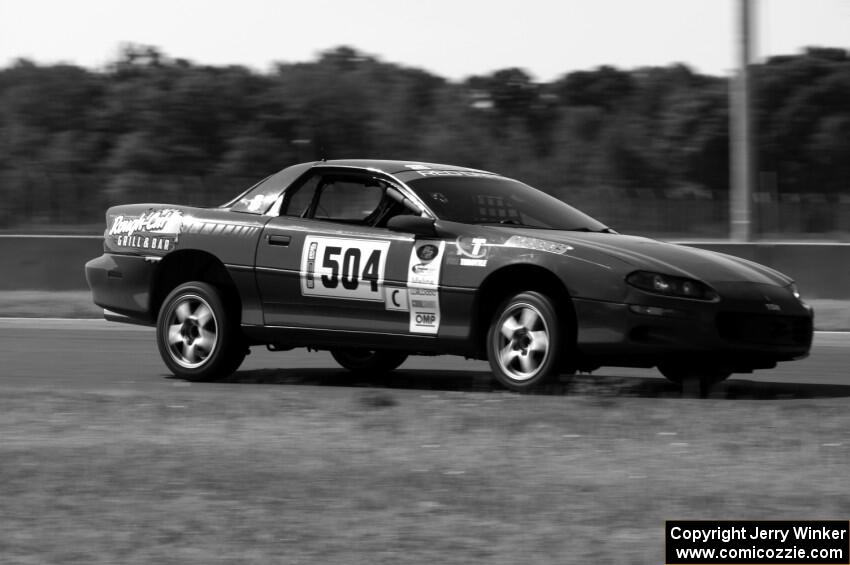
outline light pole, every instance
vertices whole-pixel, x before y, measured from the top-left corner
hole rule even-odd
[[[751,98],[749,74],[749,68],[751,56],[751,0],[737,0],[739,9],[737,17],[738,32],[737,39],[738,71],[730,80],[730,159],[731,163],[730,180],[730,240],[746,242],[752,239],[752,229],[751,214],[753,174],[753,124],[750,112]]]

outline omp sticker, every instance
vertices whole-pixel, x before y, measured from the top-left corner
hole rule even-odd
[[[464,257],[460,257],[459,264],[463,266],[487,267],[487,259],[473,259]]]
[[[445,248],[445,241],[416,241],[411,251],[408,267],[408,295],[410,307],[409,324],[410,333],[434,334],[438,332],[441,318],[438,289],[442,264]]]
[[[307,236],[303,245],[300,269],[301,289],[303,295],[345,299],[376,301],[385,301],[383,289],[386,263],[390,242],[381,240]]]
[[[411,311],[411,324],[413,328],[411,332],[419,333],[436,334],[438,331],[440,321],[439,312],[432,309],[416,309]]]
[[[409,311],[408,300],[408,289],[398,288],[385,288],[385,305],[387,310],[405,311]]]
[[[106,234],[117,247],[124,247],[151,250],[169,251],[176,245],[178,236],[182,227],[183,213],[175,209],[164,209],[160,210],[153,210],[134,216],[117,216]]]

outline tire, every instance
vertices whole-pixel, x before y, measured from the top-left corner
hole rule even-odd
[[[487,355],[493,375],[506,388],[519,392],[530,390],[544,383],[556,374],[560,366],[563,332],[554,306],[550,298],[538,292],[523,292],[508,299],[498,308],[489,328],[486,345]]]
[[[684,392],[705,396],[710,393],[711,389],[714,385],[727,379],[732,373],[719,369],[708,367],[692,367],[681,364],[662,364],[657,367],[662,375],[670,381],[681,386]]]
[[[343,367],[355,373],[367,375],[372,374],[384,374],[392,371],[401,365],[409,355],[402,352],[383,350],[355,349],[335,349],[330,351],[334,359]]]
[[[212,381],[227,377],[237,369],[249,350],[238,325],[238,317],[233,308],[229,308],[223,303],[221,291],[208,283],[193,281],[178,286],[165,298],[157,319],[157,343],[160,354],[167,367],[176,376],[191,381]]]

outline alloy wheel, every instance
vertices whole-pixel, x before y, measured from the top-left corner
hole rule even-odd
[[[494,334],[498,356],[497,360],[501,369],[511,378],[517,381],[526,381],[536,376],[546,361],[549,354],[550,343],[548,326],[543,316],[535,306],[525,303],[514,304],[502,317],[498,333]]]
[[[205,299],[195,294],[188,294],[179,298],[173,305],[169,313],[165,329],[169,354],[176,363],[183,367],[191,369],[202,366],[207,360],[215,349],[218,342],[218,322],[211,306]]]

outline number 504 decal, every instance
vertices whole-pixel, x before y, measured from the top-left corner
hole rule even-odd
[[[303,295],[309,295],[360,300],[384,301],[383,286],[386,259],[390,245],[390,241],[325,237],[307,236],[302,250],[301,265],[301,289]]]

